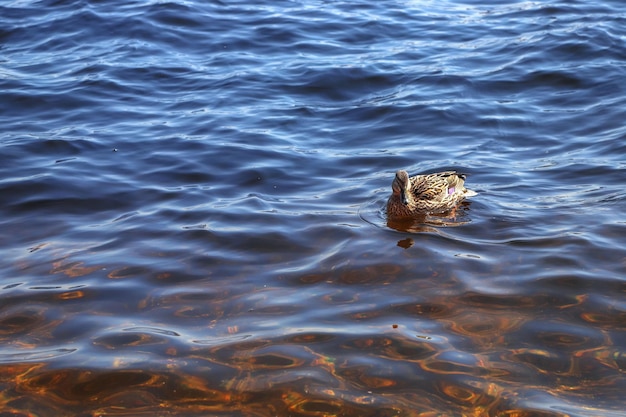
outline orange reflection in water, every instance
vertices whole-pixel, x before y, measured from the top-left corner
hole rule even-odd
[[[560,300],[549,294],[521,295],[491,295],[457,290],[454,276],[430,265],[418,274],[392,263],[377,263],[294,277],[289,284],[317,290],[316,296],[300,299],[315,316],[310,327],[304,318],[295,326],[283,326],[298,309],[290,303],[274,302],[283,289],[238,293],[227,282],[188,292],[157,287],[132,302],[99,306],[100,310],[90,311],[97,291],[80,289],[38,290],[28,294],[45,294],[35,303],[6,307],[0,315],[0,341],[6,348],[0,368],[1,409],[8,414],[41,416],[56,415],[124,415],[359,416],[469,416],[566,417],[566,412],[533,409],[532,398],[593,402],[598,392],[621,392],[626,361],[615,332],[622,325],[616,317],[597,310],[588,298],[578,295]],[[110,283],[125,277],[129,282],[145,275],[143,268],[120,268],[109,274]],[[82,263],[64,261],[53,269],[71,278],[80,277]],[[551,321],[550,308],[576,319],[569,322]],[[73,348],[53,349],[48,347],[61,337]],[[115,320],[118,306],[125,307],[122,323]],[[586,322],[599,326],[588,330]],[[618,402],[621,398],[603,397]]]

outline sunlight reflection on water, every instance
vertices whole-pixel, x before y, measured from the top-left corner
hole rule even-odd
[[[626,289],[624,190],[623,74],[615,63],[624,61],[622,12],[607,2],[574,5],[523,3],[493,6],[442,2],[315,4],[311,2],[222,4],[190,1],[182,3],[60,5],[13,2],[3,6],[5,71],[0,140],[0,253],[5,261],[0,267],[0,357],[1,409],[6,415],[351,416],[483,415],[560,417],[622,414],[626,362],[622,334],[626,305],[619,297]],[[454,214],[389,223],[384,212],[394,172],[402,168],[414,173],[461,168],[478,195],[464,202]]]

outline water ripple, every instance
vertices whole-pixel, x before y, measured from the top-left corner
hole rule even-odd
[[[309,0],[294,2],[52,2],[11,1],[3,5],[0,123],[0,255],[0,332],[4,412],[13,415],[153,414],[249,416],[290,415],[400,416],[418,414],[549,416],[621,415],[626,363],[621,334],[625,317],[624,194],[624,15],[618,3],[515,2],[497,5],[450,1],[325,3]],[[401,224],[387,221],[384,210],[394,172],[401,168],[417,173],[456,168],[468,173],[468,184],[479,193],[460,207],[455,218],[428,217]]]

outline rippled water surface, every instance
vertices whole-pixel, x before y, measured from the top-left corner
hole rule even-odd
[[[620,1],[467,2],[457,1],[95,1],[11,0],[0,5],[0,386],[1,416],[504,416],[509,417],[622,416],[625,405],[626,336],[626,13]],[[417,173],[456,169],[468,174],[467,186],[479,194],[463,203],[454,216],[388,224],[383,211],[395,170]]]

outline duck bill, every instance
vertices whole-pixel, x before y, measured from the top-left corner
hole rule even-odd
[[[408,205],[409,202],[406,193],[407,192],[403,190],[401,193],[401,200],[404,205]]]

